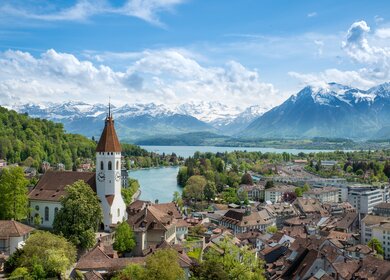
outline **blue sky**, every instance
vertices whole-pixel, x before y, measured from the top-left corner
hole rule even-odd
[[[390,26],[385,12],[390,10],[388,1],[313,1],[239,0],[126,0],[118,1],[100,0],[54,1],[32,0],[2,0],[0,4],[0,101],[3,105],[27,102],[80,100],[92,103],[105,101],[110,94],[115,103],[152,102],[174,105],[187,102],[216,101],[231,106],[247,107],[253,105],[261,105],[268,108],[276,105],[305,85],[326,86],[326,82],[334,81],[348,85],[366,88],[390,80]]]

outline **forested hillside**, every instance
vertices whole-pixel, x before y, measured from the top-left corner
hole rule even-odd
[[[79,158],[94,158],[96,143],[81,135],[71,134],[65,132],[62,124],[54,123],[55,122],[40,119],[32,118],[24,114],[20,114],[2,107],[0,107],[0,158],[5,159],[10,163],[22,163],[27,160],[28,164],[37,168],[42,161],[46,160],[52,164],[59,163],[65,164],[66,168],[70,169],[73,163]]]

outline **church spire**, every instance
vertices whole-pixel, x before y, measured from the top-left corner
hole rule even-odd
[[[115,130],[114,121],[112,117],[111,108],[111,104],[109,101],[108,115],[105,121],[105,126],[102,133],[96,149],[97,152],[121,152],[121,146]]]

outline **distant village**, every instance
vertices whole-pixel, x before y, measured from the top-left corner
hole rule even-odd
[[[249,174],[256,180],[251,184],[238,185],[237,192],[247,194],[248,203],[243,205],[213,201],[208,211],[190,211],[176,202],[164,203],[138,200],[138,193],[134,194],[132,202],[126,206],[120,190],[128,187],[128,173],[122,167],[121,146],[115,131],[113,118],[109,113],[96,152],[96,164],[88,160],[79,165],[76,171],[66,171],[63,165],[50,166],[47,161],[42,164],[43,173],[36,185],[30,188],[28,196],[30,212],[27,221],[0,220],[0,272],[4,269],[5,262],[39,229],[50,231],[53,227],[54,219],[62,206],[61,198],[67,195],[65,187],[81,180],[91,187],[99,198],[103,218],[96,233],[95,245],[78,255],[75,263],[65,277],[78,279],[75,275],[82,275],[83,279],[103,279],[133,264],[144,266],[147,258],[157,252],[168,248],[177,252],[179,266],[184,271],[185,279],[191,279],[193,268],[201,262],[204,255],[211,251],[222,255],[226,253],[220,241],[224,240],[239,248],[246,248],[262,263],[265,279],[346,279],[390,279],[390,207],[388,182],[377,186],[348,182],[343,178],[323,178],[305,170],[306,160],[293,160],[278,167],[278,173],[272,176],[272,183],[255,172]],[[116,227],[123,222],[127,223],[134,233],[135,246],[130,252],[122,253],[114,249]],[[330,160],[321,161],[323,168],[332,168],[337,162]],[[29,178],[35,177],[37,169],[27,168],[24,175]],[[299,196],[295,196],[297,186],[310,186]],[[0,160],[0,169],[8,168],[6,160]]]

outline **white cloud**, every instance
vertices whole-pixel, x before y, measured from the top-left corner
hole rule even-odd
[[[376,30],[375,35],[382,39],[390,39],[390,28],[380,28]]]
[[[327,69],[321,72],[305,74],[290,71],[289,75],[298,79],[305,84],[317,85],[331,82],[335,82],[358,87],[366,89],[380,83],[387,82],[390,78],[390,48],[386,47],[389,42],[378,41],[377,38],[386,40],[390,34],[389,30],[384,28],[376,30],[375,35],[371,35],[371,29],[365,21],[359,21],[353,23],[348,30],[345,39],[342,43],[342,48],[345,52],[346,56],[354,62],[356,68],[353,70]]]
[[[109,0],[78,0],[74,5],[66,8],[58,9],[52,7],[52,5],[46,5],[52,8],[50,9],[38,9],[34,4],[27,6],[25,2],[21,2],[15,1],[0,5],[0,12],[5,16],[9,15],[10,16],[29,19],[45,21],[79,21],[81,22],[90,20],[94,16],[102,14],[117,14],[127,16],[136,17],[153,24],[163,26],[158,17],[158,13],[171,10],[177,5],[181,4],[186,0],[126,0],[122,6],[117,7],[112,5]]]
[[[18,103],[79,100],[92,103],[105,102],[110,94],[115,104],[132,103],[139,102],[143,103],[154,102],[173,106],[190,101],[221,101],[227,105],[244,107],[256,104],[271,106],[283,100],[272,84],[262,82],[258,71],[248,69],[236,61],[229,61],[224,66],[214,67],[206,67],[201,65],[194,59],[175,49],[162,50],[141,52],[135,55],[125,71],[115,71],[107,65],[98,65],[89,60],[81,60],[71,54],[57,52],[53,50],[48,50],[37,58],[26,52],[16,51],[7,51],[0,54],[0,93],[2,105],[11,105],[11,99]]]
[[[312,17],[316,17],[317,16],[317,12],[310,12],[312,13],[308,13],[307,16],[307,17],[311,18]]]

